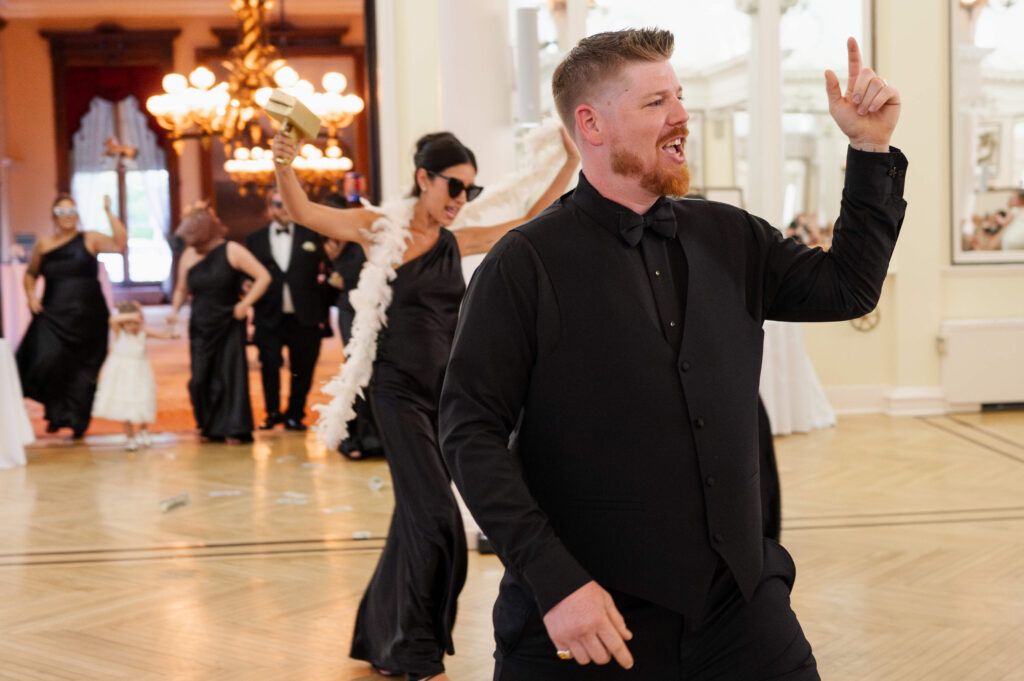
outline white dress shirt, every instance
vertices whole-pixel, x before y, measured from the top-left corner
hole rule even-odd
[[[289,267],[294,237],[295,225],[291,223],[284,225],[275,220],[270,225],[270,247],[272,256],[280,269],[286,273]],[[284,283],[282,293],[282,311],[287,314],[294,313],[294,307],[288,283]],[[287,232],[280,232],[281,229],[287,229]]]

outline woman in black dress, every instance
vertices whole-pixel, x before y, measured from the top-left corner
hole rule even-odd
[[[33,319],[17,351],[17,364],[25,396],[44,404],[48,432],[55,432],[63,427],[71,428],[75,439],[80,438],[88,427],[98,374],[107,353],[109,311],[99,283],[97,254],[102,252],[123,253],[127,243],[127,231],[124,223],[111,212],[109,197],[104,197],[104,207],[113,232],[113,236],[94,231],[80,231],[76,203],[70,196],[61,194],[52,206],[56,231],[55,235],[42,237],[34,249],[23,281]],[[35,294],[36,278],[41,275],[45,280],[45,292],[41,302]]]
[[[245,327],[248,311],[270,284],[271,276],[265,267],[243,245],[224,239],[225,228],[218,218],[204,206],[191,210],[183,219],[177,231],[187,247],[182,253],[173,298],[173,310],[167,322],[176,324],[179,310],[190,293],[192,297],[189,332],[192,375],[188,386],[194,414],[202,440],[235,444],[252,441],[253,424],[245,350],[246,332]],[[254,281],[242,297],[242,284],[247,276]]]
[[[523,218],[493,226],[447,230],[464,204],[480,192],[474,183],[477,168],[473,153],[450,133],[436,133],[421,138],[417,144],[409,236],[393,286],[386,329],[381,332],[368,393],[394,484],[395,507],[385,548],[359,608],[350,656],[367,661],[382,675],[408,674],[409,681],[445,680],[443,656],[454,652],[451,637],[457,598],[465,580],[466,550],[464,529],[439,448],[437,436],[437,405],[461,301],[465,290],[460,257],[488,251],[507,231],[540,213],[565,189],[579,161],[578,153],[562,131],[567,159],[550,186]],[[358,243],[370,254],[370,228],[381,215],[366,208],[338,209],[310,202],[290,165],[276,163],[277,185],[293,219],[333,239]],[[275,160],[295,158],[296,143],[278,134],[273,146]]]

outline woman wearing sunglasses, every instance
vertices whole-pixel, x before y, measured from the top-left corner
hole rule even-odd
[[[507,231],[540,213],[564,191],[580,158],[563,130],[566,160],[542,195],[521,218],[497,225],[447,230],[463,206],[482,191],[474,184],[477,170],[474,154],[449,132],[426,135],[416,145],[414,182],[409,199],[384,205],[380,211],[365,208],[337,209],[310,202],[289,163],[296,155],[297,144],[280,134],[273,141],[278,187],[293,219],[331,238],[360,243],[370,260],[360,279],[359,290],[372,280],[377,254],[398,243],[390,262],[396,274],[389,293],[373,304],[387,311],[387,325],[367,343],[373,368],[368,391],[394,484],[395,507],[385,548],[359,608],[350,656],[367,661],[384,676],[407,674],[409,681],[445,680],[443,656],[454,652],[451,637],[458,594],[464,584],[467,560],[464,529],[436,438],[437,405],[461,299],[465,291],[460,257],[487,252]],[[358,347],[366,319],[357,308],[352,343]],[[350,347],[343,374],[362,370]],[[368,291],[353,291],[353,301],[357,300]],[[386,286],[386,277],[378,276],[381,286]]]
[[[23,281],[33,319],[17,351],[17,362],[24,395],[44,404],[48,433],[70,427],[76,440],[83,435],[89,424],[97,377],[107,352],[109,311],[99,283],[97,253],[123,253],[127,243],[127,227],[111,211],[109,197],[104,197],[104,208],[112,230],[112,236],[94,231],[80,231],[76,202],[68,195],[62,194],[53,202],[52,213],[56,229],[55,235],[41,237],[33,251]],[[41,275],[46,279],[42,302],[35,295],[36,278]]]

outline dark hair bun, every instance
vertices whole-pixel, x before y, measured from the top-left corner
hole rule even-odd
[[[438,172],[450,167],[468,162],[477,170],[475,156],[471,150],[459,141],[457,137],[450,132],[444,131],[424,135],[417,141],[414,162],[416,169],[422,168],[432,172]],[[414,182],[412,196],[419,196],[420,192],[419,186]]]

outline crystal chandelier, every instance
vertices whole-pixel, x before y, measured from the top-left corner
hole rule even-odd
[[[269,42],[265,28],[267,11],[273,7],[273,0],[231,0],[231,7],[240,21],[240,41],[223,64],[229,75],[225,82],[215,83],[215,74],[207,67],[198,67],[186,77],[174,72],[163,78],[164,93],[147,99],[146,108],[167,131],[177,154],[182,154],[185,137],[199,136],[205,147],[213,137],[219,136],[224,146],[225,169],[245,194],[247,185],[254,184],[260,193],[273,179],[273,167],[269,151],[260,146],[264,136],[260,114],[275,86],[298,97],[320,118],[327,131],[326,149],[322,151],[310,144],[304,153],[306,172],[304,182],[313,186],[336,180],[352,167],[352,161],[344,156],[337,138],[338,131],[348,126],[364,107],[362,99],[354,94],[342,95],[347,85],[346,76],[334,72],[326,74],[321,81],[325,92],[315,92],[312,84],[300,78]],[[264,116],[273,128],[277,125]]]

